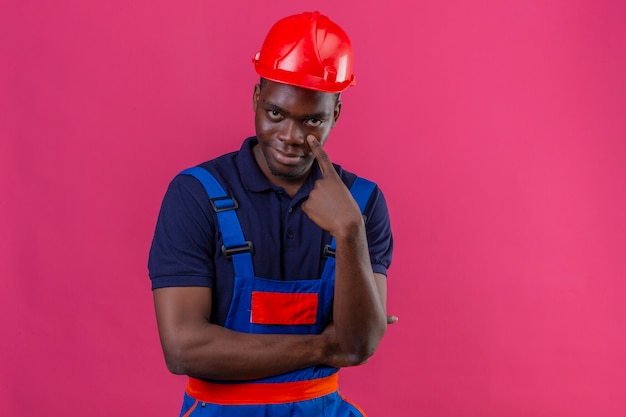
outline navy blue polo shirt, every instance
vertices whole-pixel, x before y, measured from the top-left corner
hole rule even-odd
[[[292,199],[283,188],[271,184],[261,171],[254,158],[252,148],[257,142],[254,136],[245,140],[240,150],[222,156],[199,165],[214,175],[227,193],[234,196],[239,204],[237,214],[246,239],[254,244],[253,264],[256,277],[284,280],[316,279],[321,276],[325,260],[323,249],[331,240],[331,236],[312,222],[301,208],[316,180],[322,176],[316,161],[307,180]],[[171,181],[162,203],[149,256],[148,267],[153,289],[176,286],[211,286],[213,295],[211,322],[224,325],[233,293],[234,273],[231,261],[224,258],[221,252],[222,242],[216,217],[205,190],[197,179],[188,175],[178,175]],[[380,189],[376,187],[365,209],[367,237],[373,271],[386,275],[392,257],[393,241],[386,202]],[[336,170],[348,188],[357,176],[335,165]]]

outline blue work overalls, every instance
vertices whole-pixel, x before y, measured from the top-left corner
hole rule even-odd
[[[233,196],[228,196],[214,177],[206,169],[195,167],[185,170],[180,174],[191,175],[198,179],[207,192],[218,221],[224,244],[222,248],[223,255],[232,259],[235,275],[233,298],[224,327],[235,331],[260,334],[320,334],[330,321],[334,292],[335,266],[334,254],[335,240],[325,247],[326,260],[321,279],[284,281],[255,277],[251,255],[253,244],[246,241],[235,210],[239,205]],[[252,381],[205,381],[190,377],[184,399],[181,417],[196,416],[242,417],[247,416],[292,416],[305,417],[330,416],[345,417],[365,415],[359,408],[342,397],[338,390],[337,375],[338,369],[323,365],[318,365],[280,375]],[[350,190],[362,212],[376,184],[357,177]]]

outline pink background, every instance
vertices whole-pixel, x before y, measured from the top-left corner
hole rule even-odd
[[[626,3],[620,0],[516,1],[268,1],[66,1],[2,0],[0,18],[0,415],[95,416],[177,416],[185,378],[168,374],[158,344],[146,259],[160,202],[170,178],[182,169],[236,148],[253,129],[250,93],[257,79],[250,62],[270,25],[281,16],[316,8],[328,14],[348,31],[355,45],[357,85],[344,95],[343,115],[327,147],[333,160],[381,184],[389,201],[397,248],[389,279],[389,310],[401,317],[368,365],[342,372],[343,392],[374,416],[625,416],[626,408]]]

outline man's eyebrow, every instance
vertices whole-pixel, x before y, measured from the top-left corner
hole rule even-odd
[[[279,106],[278,106],[270,101],[264,100],[265,106],[267,108],[271,110],[276,110],[282,113],[286,113],[285,114],[289,113],[288,111]]]
[[[327,120],[330,116],[331,115],[327,112],[318,112],[320,113],[307,114],[303,115],[302,119],[306,120],[310,119]]]
[[[266,100],[264,102],[265,106],[264,107],[269,110],[277,111],[287,116],[289,115],[289,112],[288,111],[273,103]]]

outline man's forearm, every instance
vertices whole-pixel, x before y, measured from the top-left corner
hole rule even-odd
[[[207,323],[181,330],[170,339],[176,341],[167,346],[167,342],[163,344],[167,365],[172,373],[212,379],[235,380],[247,380],[268,377],[303,368],[323,362],[327,355],[327,348],[320,335],[282,335],[250,334],[233,331],[207,322]]]
[[[341,348],[355,364],[363,362],[373,354],[385,332],[387,322],[384,303],[376,283],[370,262],[365,229],[365,225],[361,223],[347,228],[344,232],[335,236],[337,242],[335,291],[333,319],[336,327],[338,343]]]

